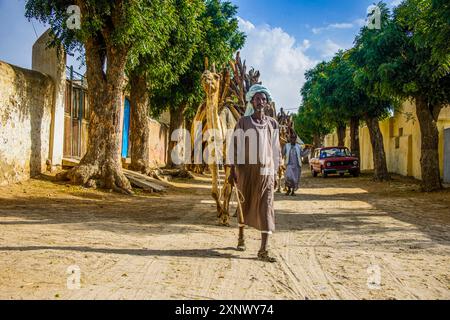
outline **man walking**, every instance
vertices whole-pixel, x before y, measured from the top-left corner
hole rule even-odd
[[[283,153],[285,162],[286,169],[285,176],[285,184],[288,190],[286,194],[287,195],[295,196],[295,191],[298,190],[301,177],[302,158],[308,155],[310,151],[309,149],[302,150],[301,146],[297,142],[297,134],[291,134],[289,143],[287,143],[284,147]]]
[[[233,160],[231,167],[230,184],[235,185],[243,197],[241,205],[244,222],[240,220],[239,231],[238,250],[245,251],[244,229],[246,225],[255,228],[261,232],[261,246],[257,256],[261,261],[276,262],[275,258],[269,254],[268,249],[269,235],[275,231],[274,197],[274,190],[276,186],[276,176],[281,158],[281,152],[279,142],[279,126],[277,121],[265,114],[265,109],[271,98],[268,90],[261,85],[254,85],[249,91],[246,97],[248,104],[246,115],[239,120],[234,131]],[[239,145],[236,140],[240,134],[241,142]],[[241,164],[237,159],[239,156],[243,160]]]

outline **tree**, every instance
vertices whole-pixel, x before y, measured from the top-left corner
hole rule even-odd
[[[205,58],[208,58],[210,64],[214,64],[219,68],[227,65],[236,51],[243,47],[245,40],[245,35],[239,31],[237,17],[236,19],[237,7],[228,1],[212,0],[205,0],[206,9],[200,18],[202,29],[202,38],[193,57],[186,72],[182,74],[174,84],[152,91],[150,97],[151,112],[155,117],[165,110],[170,109],[171,120],[169,132],[170,136],[177,129],[181,127],[186,114],[195,114],[195,111],[204,98],[204,93],[201,84],[201,77],[205,68]],[[175,146],[175,142],[170,141],[168,151],[168,166],[173,166],[171,155],[172,150]]]
[[[160,45],[141,55],[142,50],[138,48],[131,53],[127,69],[130,82],[131,124],[131,169],[145,173],[149,173],[149,155],[150,143],[148,118],[149,110],[149,97],[152,91],[164,89],[177,82],[182,74],[186,72],[201,40],[201,22],[199,17],[204,11],[204,2],[200,0],[181,0],[174,2],[171,22],[166,24],[169,30],[164,38],[159,41]]]
[[[299,135],[301,137],[307,141],[311,141],[316,148],[321,146],[324,136],[332,131],[333,125],[328,122],[325,118],[323,105],[321,103],[319,85],[319,78],[324,77],[324,73],[327,67],[327,62],[321,62],[312,69],[308,70],[305,74],[305,83],[301,89],[302,103],[297,114],[294,119],[295,125],[295,129]]]
[[[397,9],[398,13],[396,17],[402,26],[413,32],[413,36],[412,40],[417,48],[429,48],[431,52],[430,60],[438,66],[434,71],[434,75],[440,77],[444,76],[450,72],[450,42],[448,41],[450,38],[450,2],[443,0],[427,0],[423,1],[413,0],[409,0]]]
[[[360,103],[358,94],[360,93],[355,89],[352,77],[353,70],[348,62],[348,58],[344,57],[344,52],[340,50],[328,64],[321,82],[319,82],[321,86],[321,92],[320,97],[328,118],[331,123],[335,123],[338,135],[339,145],[344,147],[346,132],[346,124],[353,118],[355,123],[359,124],[359,112]],[[359,153],[359,145],[355,144],[357,132],[353,130],[352,141],[352,151]]]
[[[341,52],[336,55],[331,62],[332,67],[330,72],[329,89],[332,93],[328,99],[331,99],[330,103],[336,108],[336,112],[349,120],[351,124],[351,137],[352,151],[359,156],[359,126],[360,119],[364,120],[368,127],[373,151],[374,173],[374,180],[381,181],[391,179],[388,171],[382,133],[379,127],[379,121],[388,116],[392,105],[388,99],[382,99],[369,96],[364,88],[358,87],[354,77],[358,74],[358,70],[351,60],[352,54],[356,53],[354,48],[345,52]]]
[[[364,89],[357,86],[355,82],[355,76],[357,69],[351,58],[354,54],[355,49],[344,52],[340,50],[330,62],[322,62],[306,73],[306,82],[302,90],[304,105],[299,111],[298,120],[298,127],[310,128],[312,125],[316,131],[324,129],[338,129],[339,145],[344,145],[345,129],[345,123],[351,122],[351,128],[352,151],[358,154],[359,146],[358,135],[360,119],[364,119],[368,125],[374,157],[374,179],[380,181],[389,179],[383,142],[383,138],[379,126],[378,121],[386,117],[391,106],[390,100],[370,97]]]
[[[64,44],[67,50],[84,47],[87,71],[87,79],[90,89],[89,100],[91,111],[87,151],[79,164],[67,173],[67,177],[74,183],[91,186],[96,185],[122,192],[131,193],[131,185],[123,173],[120,156],[120,128],[119,117],[121,108],[124,83],[125,68],[130,50],[137,47],[143,42],[147,43],[153,39],[157,42],[159,38],[159,32],[164,29],[165,17],[170,15],[171,6],[169,1],[121,0],[108,1],[104,0],[28,0],[26,4],[26,17],[35,18],[45,23],[49,23],[55,37],[55,42]],[[81,10],[81,29],[72,29],[67,27],[66,22],[69,17],[67,10],[69,6],[76,4]]]
[[[410,0],[402,3],[395,11],[392,17],[383,2],[379,4],[383,12],[381,30],[373,30],[363,29],[355,41],[358,52],[355,60],[361,70],[357,77],[357,82],[368,90],[366,91],[375,97],[393,97],[399,100],[414,99],[416,104],[416,113],[421,131],[421,155],[422,187],[424,191],[438,190],[442,187],[440,179],[438,148],[439,136],[436,124],[441,110],[450,100],[450,75],[448,71],[449,61],[449,54],[448,43],[443,42],[439,33],[441,27],[448,32],[448,26],[443,23],[448,17],[448,3],[443,7],[438,6],[439,1],[425,0]],[[426,27],[428,22],[433,22],[431,28]]]
[[[305,103],[300,106],[297,114],[294,115],[294,127],[296,132],[303,142],[307,144],[313,144],[316,148],[321,146],[321,142],[325,136],[331,132],[331,128],[324,123],[320,115],[317,111],[317,109],[312,108],[310,104]]]

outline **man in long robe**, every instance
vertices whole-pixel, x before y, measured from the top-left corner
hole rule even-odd
[[[274,192],[276,186],[276,176],[281,159],[281,152],[279,142],[279,126],[276,120],[266,115],[264,111],[270,101],[270,95],[267,89],[260,85],[255,85],[250,90],[246,100],[252,105],[248,105],[247,115],[239,119],[234,132],[233,155],[233,163],[231,167],[230,183],[236,186],[243,197],[242,210],[244,221],[240,221],[239,230],[238,250],[245,251],[244,229],[246,225],[261,231],[261,246],[257,256],[261,261],[276,262],[275,258],[269,254],[268,249],[269,235],[275,231]]]
[[[297,135],[293,133],[290,137],[290,143],[287,143],[284,147],[283,153],[285,162],[286,169],[285,174],[285,185],[288,190],[286,195],[294,196],[299,187],[302,171],[302,158],[309,154],[310,150],[306,148],[303,150],[299,143],[297,143]]]

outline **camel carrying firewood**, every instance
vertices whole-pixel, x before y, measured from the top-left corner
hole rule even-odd
[[[229,225],[230,217],[229,206],[233,189],[228,180],[230,173],[230,169],[223,166],[223,159],[226,159],[226,153],[225,138],[228,131],[234,129],[237,122],[245,113],[246,104],[245,97],[250,87],[256,84],[260,84],[259,79],[260,73],[252,68],[247,72],[246,64],[241,61],[239,52],[234,60],[230,61],[229,66],[223,69],[221,73],[217,73],[214,65],[210,71],[206,65],[206,70],[202,76],[202,84],[206,97],[205,101],[200,105],[194,118],[191,130],[192,142],[193,146],[195,137],[201,136],[206,137],[206,149],[208,150],[209,158],[206,165],[196,165],[192,170],[197,173],[203,173],[205,168],[208,167],[212,177],[212,196],[216,203],[218,216],[220,224],[225,225]],[[275,105],[271,103],[267,115],[275,115]],[[224,179],[220,178],[220,171],[223,167]],[[201,129],[203,135],[198,134]]]
[[[235,60],[230,61],[229,66],[223,69],[221,73],[217,73],[214,66],[209,71],[207,65],[202,77],[202,84],[206,97],[205,101],[200,105],[194,118],[191,130],[192,144],[194,146],[196,137],[206,137],[206,142],[204,146],[208,151],[209,157],[207,164],[196,165],[190,169],[197,173],[203,173],[207,167],[212,175],[212,196],[215,201],[220,224],[229,225],[230,217],[229,206],[232,194],[233,188],[228,182],[228,178],[231,172],[229,168],[223,166],[223,159],[226,159],[226,137],[228,130],[234,129],[237,122],[244,114],[246,110],[246,94],[254,84],[260,84],[260,72],[252,68],[247,72],[246,64],[241,61],[240,54],[237,53]],[[286,115],[282,112],[276,115],[275,103],[271,102],[266,109],[264,113],[280,121],[280,143],[284,146],[293,130],[293,121],[292,116]],[[282,179],[283,172],[281,168],[278,174],[279,183]],[[224,179],[220,177],[220,169],[223,169]]]
[[[225,166],[222,159],[226,159],[226,137],[229,129],[234,129],[237,122],[245,113],[246,105],[245,97],[250,88],[255,84],[259,84],[259,72],[252,69],[247,74],[245,63],[242,63],[238,53],[235,60],[230,62],[230,67],[223,70],[221,74],[216,73],[215,68],[205,71],[202,76],[202,84],[207,98],[199,107],[193,122],[191,136],[193,137],[192,145],[196,136],[207,136],[206,147],[209,151],[210,158],[207,166],[212,176],[212,196],[215,201],[220,224],[229,225],[230,217],[229,206],[233,191],[233,187],[228,183],[231,170]],[[290,141],[290,136],[295,132],[294,128],[293,115],[285,114],[282,108],[277,115],[274,102],[266,107],[265,114],[277,119],[280,126],[279,138],[281,149]],[[278,192],[280,192],[285,171],[284,166],[280,166],[278,173]],[[198,173],[203,173],[206,165],[197,165],[193,170]],[[224,179],[222,180],[219,173],[222,167],[224,171]],[[201,129],[202,135],[195,134]],[[210,129],[215,129],[212,135]],[[220,185],[223,180],[223,186]]]

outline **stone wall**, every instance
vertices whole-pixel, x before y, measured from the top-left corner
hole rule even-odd
[[[54,83],[50,77],[39,72],[23,69],[0,61],[0,185],[18,182],[39,174],[46,170],[46,163],[50,153],[50,135],[54,94]]]
[[[32,70],[38,71],[50,76],[54,83],[54,100],[52,112],[52,123],[50,135],[50,151],[49,158],[51,165],[50,169],[56,169],[62,166],[64,135],[64,105],[66,85],[66,55],[62,47],[48,47],[53,38],[49,29],[33,44],[32,57]]]

